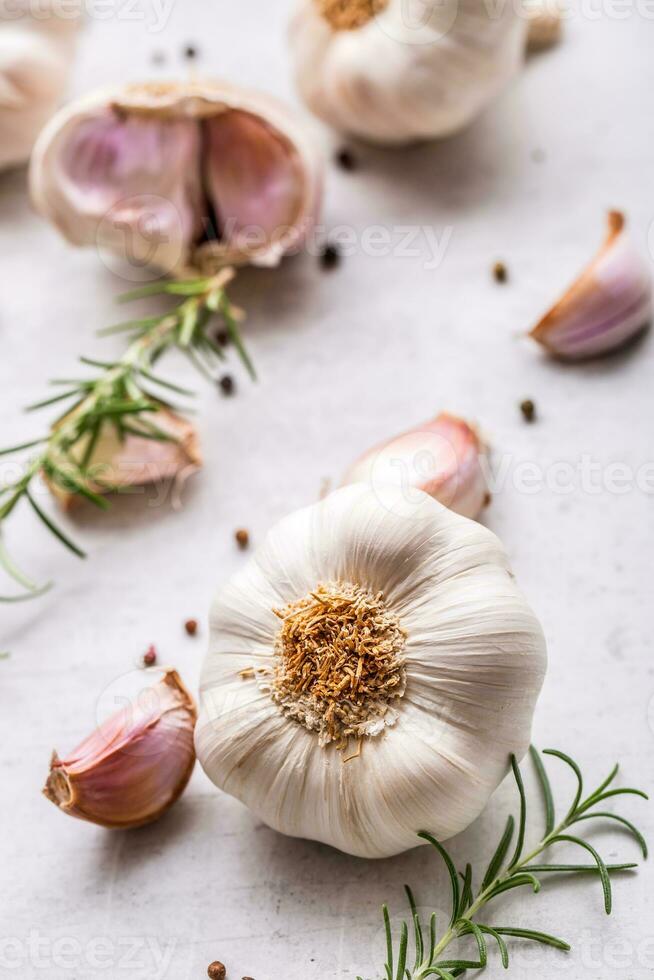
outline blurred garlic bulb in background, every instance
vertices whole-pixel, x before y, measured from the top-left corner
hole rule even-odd
[[[196,716],[195,705],[176,671],[167,667],[158,683],[139,692],[134,701],[105,721],[73,751],[62,760],[54,753],[43,794],[65,813],[111,829],[130,829],[156,820],[180,797],[191,776],[195,762],[193,732]]]
[[[35,140],[43,126],[55,111],[64,93],[72,64],[75,43],[80,21],[79,16],[71,16],[69,11],[51,8],[49,0],[39,0],[38,11],[26,2],[7,0],[0,0],[0,169],[21,164],[28,159]]]
[[[539,623],[517,587],[501,543],[488,529],[452,512],[423,492],[355,484],[336,491],[319,503],[290,515],[274,528],[252,560],[219,594],[212,607],[210,646],[203,669],[196,746],[199,760],[213,783],[251,807],[268,825],[287,834],[321,841],[364,858],[390,856],[417,845],[416,833],[427,825],[441,841],[461,831],[475,819],[507,771],[510,752],[521,758],[528,746],[533,712],[547,666],[544,640]]]
[[[394,144],[451,135],[469,124],[499,93],[523,64],[528,21],[518,2],[489,5],[482,0],[301,0],[291,23],[290,40],[298,88],[309,109],[336,129],[377,143]]]
[[[377,488],[389,483],[399,485],[406,495],[414,488],[428,493],[441,503],[466,517],[476,518],[490,501],[489,489],[484,469],[484,462],[490,452],[476,430],[463,420],[444,411],[433,419],[370,449],[352,465],[346,474],[343,483],[366,482]]]
[[[625,217],[619,212],[613,211],[608,214],[608,227],[605,240],[598,253],[576,281],[530,332],[530,336],[541,344],[553,356],[563,360],[581,360],[603,355],[622,347],[648,327],[652,319],[653,286],[651,261],[646,260],[625,229]]]
[[[209,275],[226,264],[276,265],[284,254],[298,248],[315,221],[321,201],[321,163],[303,124],[272,98],[224,83],[195,81],[187,83],[149,83],[96,92],[67,106],[49,123],[35,147],[30,170],[31,193],[36,209],[74,245],[93,245],[119,256],[136,268],[153,267],[167,273],[183,274],[190,270]]]

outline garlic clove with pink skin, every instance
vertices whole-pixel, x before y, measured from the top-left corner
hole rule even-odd
[[[130,431],[121,441],[114,427],[105,423],[86,467],[89,489],[97,493],[119,492],[134,488],[187,479],[201,467],[203,462],[197,432],[190,422],[162,406],[147,422],[153,424],[159,432],[168,436],[166,440],[141,437]],[[70,510],[84,499],[72,489],[68,490],[48,479],[48,486],[58,502],[65,510]],[[73,446],[71,454],[78,463],[84,458],[90,435]]]
[[[163,678],[155,685],[141,692],[138,698],[99,726],[95,732],[62,760],[54,753],[43,794],[65,813],[110,829],[132,829],[156,820],[179,798],[189,781],[195,762],[193,734],[197,714],[194,702],[175,670],[165,669]]]
[[[608,230],[606,238],[597,255],[563,296],[530,332],[530,336],[541,344],[554,357],[564,360],[581,360],[603,355],[622,347],[639,334],[650,324],[652,316],[652,275],[650,265],[642,256],[625,230],[625,218],[621,213],[613,211],[608,214]]]
[[[389,484],[400,485],[409,496],[414,488],[425,492],[455,512],[470,518],[476,518],[490,501],[490,494],[483,463],[489,451],[478,432],[464,420],[443,411],[434,419],[374,447],[366,452],[346,473],[343,484],[364,482],[380,488]]]
[[[292,234],[295,217],[302,209],[302,176],[299,158],[289,151],[288,143],[262,120],[242,111],[230,111],[208,121],[206,125],[207,139],[206,178],[211,198],[215,203],[218,225],[223,231],[230,246],[246,253],[249,242],[258,235],[262,245],[269,242],[266,264],[274,265],[278,263],[286,247],[285,236]]]
[[[284,254],[297,250],[317,219],[322,195],[322,163],[304,126],[284,107],[268,96],[222,82],[199,82],[131,85],[92,93],[61,110],[43,131],[33,152],[30,170],[30,191],[35,208],[74,245],[98,247],[120,257],[136,269],[151,267],[169,274],[211,274],[230,264],[276,265]]]

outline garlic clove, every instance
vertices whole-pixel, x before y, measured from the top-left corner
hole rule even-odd
[[[336,129],[375,143],[391,145],[448,136],[469,125],[523,67],[527,22],[518,4],[503,4],[490,11],[481,0],[449,0],[420,2],[395,0],[298,0],[290,28],[290,45],[298,91],[312,112]]]
[[[443,411],[434,419],[374,447],[366,452],[347,472],[342,484],[361,482],[371,483],[375,488],[390,484],[399,485],[408,496],[416,489],[427,493],[454,511],[467,517],[476,518],[491,499],[483,464],[490,451],[477,431],[464,420]]]
[[[111,829],[128,829],[144,825],[157,819],[179,798],[189,781],[195,762],[193,739],[196,711],[194,702],[174,669],[165,669],[162,679],[155,685],[141,692],[133,702],[107,720],[63,760],[54,753],[43,794],[65,813]]]
[[[200,176],[195,167],[200,141],[199,131],[191,120],[175,120],[162,125],[155,119],[121,117],[109,108],[100,113],[92,112],[75,127],[58,160],[58,180],[68,206],[59,211],[61,229],[69,241],[77,245],[96,245],[114,251],[123,248],[130,263],[139,266],[155,265],[164,268],[174,268],[182,259],[183,243],[202,233],[200,217],[202,194]]]
[[[67,106],[45,128],[34,151],[30,168],[30,189],[35,208],[75,245],[99,245],[138,269],[145,266],[176,274],[211,274],[228,264],[274,264],[299,245],[317,218],[322,194],[321,162],[303,125],[280,104],[264,95],[219,82],[134,85],[96,92]]]
[[[74,52],[75,38],[80,21],[79,17],[62,17],[51,11],[47,3],[39,5],[39,15],[33,15],[26,9],[20,13],[12,9],[10,18],[4,19],[0,10],[0,169],[24,163],[28,158],[37,135],[54,111],[66,87]]]
[[[114,427],[105,424],[87,465],[88,488],[97,493],[121,491],[131,487],[147,486],[176,479],[187,479],[203,465],[196,429],[186,420],[163,407],[149,421],[170,438],[166,440],[154,439],[127,433],[121,441]],[[79,494],[48,479],[50,490],[63,508],[68,511],[82,500]],[[76,462],[80,462],[84,457],[90,435],[77,443],[71,452]]]
[[[650,267],[633,244],[625,229],[625,219],[621,213],[613,211],[608,214],[608,229],[606,238],[597,255],[563,296],[530,332],[530,336],[543,345],[550,354],[564,360],[580,360],[606,354],[623,346],[648,326],[652,316],[652,279]]]
[[[246,251],[249,243],[259,237],[261,249],[256,256],[256,264],[276,265],[283,254],[294,242],[288,242],[289,233],[297,241],[304,231],[297,223],[297,216],[302,210],[301,160],[291,145],[262,120],[242,111],[230,111],[207,121],[207,183],[220,228],[226,231],[226,247]]]

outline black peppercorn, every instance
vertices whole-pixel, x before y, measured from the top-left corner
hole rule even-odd
[[[336,245],[332,244],[328,244],[324,246],[320,255],[320,261],[321,267],[325,270],[331,270],[335,268],[339,265],[341,258],[340,252]]]
[[[524,399],[520,405],[520,409],[525,420],[529,423],[534,422],[536,417],[536,406],[532,399]]]

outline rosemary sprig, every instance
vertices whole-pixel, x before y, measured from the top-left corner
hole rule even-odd
[[[105,426],[112,427],[122,442],[128,433],[155,440],[171,440],[175,438],[156,426],[156,414],[162,407],[173,408],[152,386],[186,396],[194,393],[158,375],[154,369],[162,354],[173,347],[181,350],[201,373],[213,381],[217,364],[226,355],[211,337],[208,327],[215,316],[221,319],[249,374],[255,378],[254,368],[241,339],[238,327],[238,312],[229,300],[225,288],[233,276],[232,270],[226,269],[211,277],[177,281],[162,281],[124,295],[119,299],[126,301],[159,294],[181,297],[179,305],[160,315],[131,320],[100,331],[101,335],[125,333],[130,340],[123,354],[117,361],[102,361],[81,357],[80,363],[97,369],[95,376],[76,379],[56,379],[51,383],[66,390],[29,406],[29,411],[67,402],[65,410],[54,422],[46,435],[0,451],[0,457],[39,447],[28,460],[20,477],[0,488],[0,566],[24,591],[12,597],[0,596],[0,602],[19,601],[42,594],[50,585],[39,587],[18,569],[8,554],[2,540],[2,526],[20,502],[26,502],[38,518],[61,543],[80,558],[86,555],[38,504],[32,488],[41,473],[55,486],[86,498],[99,508],[106,509],[110,504],[96,490],[114,490],[90,470],[94,450]]]
[[[611,874],[635,869],[637,864],[606,864],[595,848],[587,841],[569,831],[577,824],[592,819],[606,819],[616,822],[636,840],[646,860],[648,852],[646,842],[639,830],[629,821],[619,815],[594,809],[604,800],[621,795],[634,795],[647,799],[647,795],[638,789],[612,786],[618,771],[617,765],[595,791],[584,799],[582,773],[574,760],[564,753],[553,749],[544,750],[544,754],[556,757],[572,769],[576,780],[574,799],[564,818],[557,825],[551,787],[540,753],[532,746],[530,750],[545,804],[545,827],[543,837],[535,847],[523,854],[527,804],[521,773],[515,758],[511,756],[511,765],[519,796],[518,829],[511,858],[507,858],[517,823],[511,815],[476,895],[473,891],[471,865],[467,863],[465,873],[458,872],[447,850],[429,833],[421,832],[418,836],[433,846],[445,864],[451,883],[452,909],[449,924],[438,942],[436,914],[431,915],[428,930],[424,930],[411,889],[405,886],[409,904],[414,953],[413,967],[408,966],[410,926],[403,920],[396,951],[394,945],[388,906],[383,907],[386,944],[385,980],[425,980],[428,976],[451,980],[470,970],[481,970],[488,964],[489,940],[496,944],[503,967],[509,967],[509,951],[505,938],[512,938],[529,941],[567,952],[571,948],[565,940],[537,930],[479,922],[479,914],[498,896],[514,888],[529,887],[536,893],[541,889],[540,875],[551,873],[595,875],[601,882],[605,912],[610,915],[612,904]],[[534,863],[549,847],[560,843],[570,843],[583,850],[593,861],[581,864]],[[472,955],[468,958],[446,956],[450,944],[463,937],[471,937],[474,943]]]

